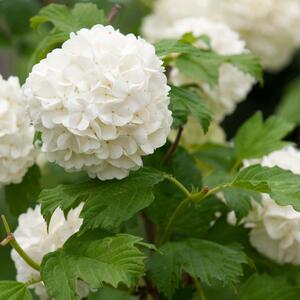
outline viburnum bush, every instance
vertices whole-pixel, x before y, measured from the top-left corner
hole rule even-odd
[[[16,281],[0,280],[0,300],[54,299],[59,300],[93,299],[118,300],[176,299],[227,300],[300,300],[300,152],[295,145],[284,140],[293,129],[300,120],[293,109],[299,90],[298,81],[294,82],[277,114],[265,120],[258,111],[241,126],[232,140],[227,142],[220,122],[234,111],[238,102],[243,101],[255,83],[263,86],[263,71],[260,61],[260,53],[255,53],[255,29],[250,43],[236,32],[233,14],[237,7],[224,0],[230,22],[221,23],[217,10],[213,13],[211,5],[219,6],[213,1],[209,3],[193,1],[183,6],[159,1],[152,16],[146,18],[142,28],[144,38],[120,32],[114,25],[115,17],[123,8],[115,4],[108,15],[95,4],[81,3],[71,7],[56,3],[45,6],[30,21],[31,27],[40,32],[40,40],[30,62],[31,70],[21,88],[18,78],[0,79],[0,181],[6,201],[5,209],[1,206],[3,227],[1,247],[12,247],[11,257],[1,257],[0,268],[5,268],[5,261],[12,259],[16,270]],[[242,1],[241,9],[250,12],[246,23],[252,20],[257,1]],[[266,5],[265,12],[280,28],[277,14]],[[11,224],[7,214],[17,216],[18,224]],[[270,65],[263,60],[267,68],[279,68],[275,61]],[[288,60],[285,55],[280,64]]]

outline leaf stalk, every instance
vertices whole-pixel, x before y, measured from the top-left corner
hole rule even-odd
[[[14,248],[16,252],[20,255],[25,262],[34,269],[38,271],[40,271],[40,265],[37,263],[31,258],[28,255],[22,248],[17,241],[14,236],[6,219],[4,215],[1,215],[2,223],[3,221],[4,227],[7,235],[6,239],[0,244],[3,246],[7,245],[8,243],[10,244],[12,248]]]

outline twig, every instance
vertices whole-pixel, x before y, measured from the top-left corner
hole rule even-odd
[[[115,18],[121,8],[122,7],[118,4],[115,4],[112,8],[107,18],[109,24],[111,24]]]
[[[183,128],[181,125],[178,129],[177,135],[175,139],[175,140],[171,146],[168,150],[163,160],[163,164],[166,164],[172,157],[176,150],[178,146],[182,135],[183,129]]]

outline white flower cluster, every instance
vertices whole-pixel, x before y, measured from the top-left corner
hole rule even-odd
[[[297,47],[300,46],[300,0],[247,0],[211,0],[209,13],[212,17],[229,25],[232,29],[237,31],[246,42],[249,49],[254,53],[260,57],[265,68],[271,71],[276,71],[288,64]]]
[[[280,206],[266,194],[262,194],[262,203],[260,204],[253,202],[253,209],[247,217],[242,221],[246,227],[252,228],[250,234],[250,242],[259,252],[271,259],[281,264],[288,263],[300,265],[300,212],[296,211],[292,206]],[[277,166],[283,169],[289,170],[296,174],[300,174],[300,151],[291,146],[272,153],[261,160],[261,165],[269,167]]]
[[[42,151],[46,152],[49,160],[57,163],[67,170],[86,170],[91,177],[97,177],[102,180],[116,178],[121,179],[128,176],[130,170],[135,170],[142,166],[142,156],[152,154],[156,148],[161,147],[166,141],[172,121],[171,113],[168,109],[169,100],[168,95],[169,89],[162,65],[162,61],[156,56],[154,47],[142,39],[130,34],[125,36],[110,26],[95,25],[92,29],[82,29],[75,34],[71,34],[70,39],[64,43],[61,49],[54,49],[47,57],[34,67],[26,82],[24,89],[30,108],[30,112],[36,129],[42,132]]]
[[[14,236],[24,251],[38,263],[41,263],[43,257],[48,253],[62,247],[66,240],[80,229],[83,221],[79,216],[83,206],[81,203],[77,208],[70,210],[66,219],[61,209],[57,208],[53,214],[47,232],[47,225],[41,213],[41,208],[39,204],[33,209],[29,208],[27,212],[19,216],[18,226],[14,233]],[[39,272],[33,269],[13,250],[11,256],[15,264],[17,272],[17,280],[21,282],[25,282],[39,277]],[[37,295],[43,300],[47,300],[50,299],[43,284],[40,283],[33,286]],[[78,293],[81,298],[86,297],[89,291],[88,287],[84,283],[79,281],[77,285],[77,289]]]
[[[27,170],[34,163],[34,149],[33,145],[34,133],[34,128],[30,124],[30,119],[26,112],[25,100],[17,77],[11,77],[7,80],[5,80],[0,76],[0,183],[5,184],[16,183],[20,183]]]
[[[217,86],[213,87],[206,83],[188,77],[184,75],[175,68],[171,71],[171,80],[175,85],[192,84],[198,84],[202,88],[207,96],[207,102],[214,113],[215,121],[220,122],[227,115],[233,112],[238,102],[244,100],[255,82],[255,79],[251,76],[242,72],[232,65],[228,63],[221,65],[219,72],[219,81]],[[159,32],[165,38],[180,38],[187,33],[192,33],[195,37],[199,37],[206,34],[210,39],[212,49],[217,53],[223,55],[237,55],[247,52],[244,42],[239,38],[238,34],[234,32],[228,27],[221,23],[213,22],[203,18],[184,18],[174,23],[169,27],[164,28],[164,31],[160,29]],[[194,46],[201,48],[207,48],[200,39]]]
[[[300,0],[294,0],[207,0],[158,0],[155,5],[153,14],[145,18],[143,30],[146,37],[153,41],[164,37],[167,28],[174,25],[178,20],[188,17],[205,17],[215,21],[220,21],[226,24],[233,30],[237,31],[246,42],[248,48],[255,54],[260,57],[265,68],[271,71],[277,71],[284,67],[290,60],[295,51],[300,45]]]
[[[165,38],[168,33],[170,27],[171,27],[178,21],[185,18],[193,17],[206,16],[208,9],[210,0],[159,0],[155,2],[154,7],[153,13],[145,17],[143,23],[142,30],[143,34],[149,41],[154,42],[160,39]]]

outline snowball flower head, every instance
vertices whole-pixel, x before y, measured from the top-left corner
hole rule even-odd
[[[175,67],[170,76],[173,83],[177,85],[188,84],[198,84],[203,89],[207,96],[207,101],[214,114],[215,120],[219,122],[227,115],[233,112],[238,102],[244,100],[255,81],[253,77],[242,72],[232,65],[226,63],[220,66],[219,75],[219,81],[216,87],[212,87],[207,83],[202,82],[186,76],[179,72]],[[196,38],[206,34],[210,39],[211,46],[214,51],[221,55],[237,55],[247,52],[244,41],[240,39],[238,34],[234,32],[227,26],[221,23],[210,21],[204,18],[186,18],[176,22],[171,26],[165,29],[164,34],[164,38],[180,38],[187,33],[192,33]],[[206,48],[205,44],[200,40],[195,43],[195,47]]]
[[[71,34],[70,39],[65,42],[61,49],[54,49],[47,57],[34,67],[26,82],[24,89],[30,108],[30,113],[37,130],[42,131],[42,151],[46,153],[49,160],[57,163],[67,170],[86,170],[90,177],[97,177],[102,180],[115,178],[120,179],[128,176],[130,170],[135,170],[142,166],[142,156],[152,154],[155,149],[164,145],[172,122],[171,113],[168,109],[169,100],[168,95],[169,89],[161,60],[156,56],[154,47],[142,39],[130,34],[125,36],[110,26],[95,25],[92,29],[82,29],[76,33]]]
[[[30,119],[26,112],[25,98],[24,97],[17,77],[11,77],[7,80],[5,80],[0,76],[0,171],[0,183],[5,184],[16,183],[20,183],[27,170],[34,162],[34,149],[33,145],[34,133],[34,128],[30,124]]]
[[[173,26],[178,20],[189,17],[197,17],[206,15],[209,7],[210,0],[159,0],[154,3],[153,13],[145,17],[143,23],[142,30],[143,34],[148,40],[152,41],[156,41],[165,37],[165,31],[168,31],[168,28]]]
[[[250,242],[259,252],[280,264],[289,263],[297,265],[300,265],[300,212],[296,211],[292,206],[280,206],[266,194],[262,194],[262,204],[253,203],[253,209],[247,217],[243,221],[246,225],[248,227],[252,228],[250,234]],[[277,166],[283,169],[289,170],[294,173],[300,175],[300,151],[291,146],[272,153],[261,160],[261,165],[269,167]]]
[[[209,14],[212,18],[226,23],[234,30],[238,31],[247,44],[247,47],[254,53],[260,57],[265,68],[271,71],[275,71],[279,70],[289,62],[295,50],[299,45],[300,37],[299,33],[300,29],[300,0],[247,0],[211,0]]]
[[[41,213],[41,208],[38,204],[34,209],[29,208],[27,212],[19,216],[18,226],[14,233],[14,236],[25,252],[38,263],[41,263],[42,259],[47,253],[52,252],[61,247],[62,247],[66,240],[80,229],[83,221],[79,216],[83,206],[81,203],[77,208],[70,210],[66,219],[65,219],[63,211],[59,208],[56,209],[53,214],[47,232],[47,225]],[[13,249],[11,255],[17,270],[17,281],[24,282],[38,278],[39,274],[36,270],[32,269]],[[46,300],[50,299],[43,284],[39,283],[34,286],[36,294],[40,297],[40,299]],[[82,281],[77,286],[78,292],[81,297],[87,296],[88,291],[87,287]]]

